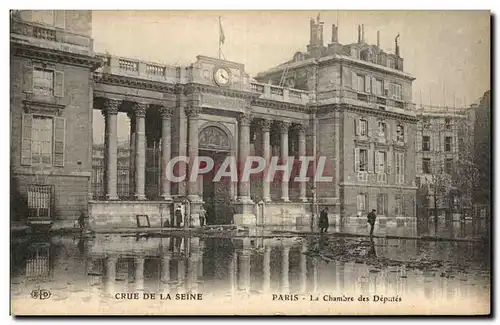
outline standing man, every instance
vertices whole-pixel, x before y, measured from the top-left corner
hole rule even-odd
[[[376,210],[374,209],[368,214],[367,219],[367,221],[370,225],[370,237],[372,237],[373,236],[374,226],[376,219]]]
[[[203,227],[205,226],[205,221],[206,211],[204,207],[202,207],[199,214],[200,222],[200,226]]]
[[[175,224],[178,228],[179,227],[181,226],[182,218],[183,218],[181,208],[180,206],[177,206],[176,210],[174,216],[175,214]]]
[[[326,206],[320,213],[319,223],[320,233],[326,233],[328,229],[329,225],[328,214],[328,209]]]

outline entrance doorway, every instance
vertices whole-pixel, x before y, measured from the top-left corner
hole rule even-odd
[[[212,124],[202,129],[199,136],[199,155],[211,158],[214,162],[214,166],[209,173],[202,175],[202,197],[204,202],[204,207],[206,211],[206,224],[210,225],[217,224],[231,224],[233,211],[231,206],[232,184],[230,177],[222,177],[220,180],[214,181],[214,178],[225,159],[230,155],[231,149],[231,141],[224,126]]]
[[[206,224],[210,225],[217,224],[227,224],[231,223],[232,215],[231,200],[231,181],[230,177],[223,177],[218,181],[214,181],[214,178],[219,168],[228,155],[228,152],[217,152],[205,150],[200,150],[200,156],[209,157],[214,160],[214,168],[208,173],[203,175],[203,195],[204,207],[206,211]]]

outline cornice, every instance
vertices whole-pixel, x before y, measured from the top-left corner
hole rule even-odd
[[[135,78],[124,76],[115,75],[104,73],[100,74],[96,73],[94,76],[94,82],[99,83],[118,86],[122,86],[162,92],[166,93],[177,94],[182,92],[182,85],[176,84],[163,83],[154,81]]]
[[[416,123],[419,119],[418,117],[401,114],[385,110],[375,109],[369,108],[348,104],[329,104],[325,105],[318,106],[318,111],[322,113],[333,112],[331,111],[340,110],[350,111],[354,112],[374,116],[386,118],[391,118],[411,123]]]
[[[300,112],[305,113],[307,112],[306,105],[297,104],[284,102],[276,101],[270,99],[266,99],[258,98],[254,100],[253,105],[268,108],[278,109],[291,111],[296,112]]]
[[[99,58],[93,56],[89,56],[67,52],[60,51],[37,47],[26,44],[23,44],[11,41],[11,55],[40,59],[60,63],[85,67],[94,70],[101,66],[102,62]]]

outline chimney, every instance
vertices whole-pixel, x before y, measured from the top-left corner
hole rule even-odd
[[[312,45],[313,45],[314,42],[313,41],[315,33],[314,31],[315,27],[315,24],[313,19],[310,19],[310,40],[309,44]]]
[[[362,26],[362,43],[365,43],[365,35],[364,24],[360,25]]]
[[[361,25],[358,25],[358,43],[361,43]]]
[[[336,25],[334,24],[332,24],[332,35],[331,42],[334,43],[338,43],[338,29]]]
[[[319,31],[319,45],[323,46],[324,45],[323,34],[323,26],[324,26],[323,22],[320,22],[317,27]]]
[[[380,31],[377,31],[377,47],[381,48],[380,47]]]

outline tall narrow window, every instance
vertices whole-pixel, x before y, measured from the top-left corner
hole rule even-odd
[[[405,140],[405,133],[404,126],[400,124],[398,124],[396,130],[396,141],[399,142],[404,142]]]
[[[35,164],[43,163],[44,164],[52,164],[52,151],[53,145],[52,141],[53,137],[53,122],[52,118],[39,116],[33,116],[32,135],[32,163]]]
[[[429,158],[423,158],[422,161],[422,169],[424,174],[430,174],[431,172],[431,159]]]
[[[445,173],[451,175],[453,172],[453,159],[451,158],[447,158],[445,161]]]
[[[366,211],[366,194],[358,194],[357,197],[357,210],[360,212],[362,212]]]
[[[452,137],[445,137],[445,151],[447,152],[451,152],[452,150]]]
[[[452,119],[450,118],[445,118],[445,127],[447,130],[451,130],[452,128]]]
[[[378,135],[379,138],[385,141],[386,140],[387,124],[384,122],[379,122]]]
[[[38,68],[34,68],[33,73],[33,91],[37,94],[45,96],[54,96],[54,71]]]
[[[385,173],[386,169],[386,152],[382,151],[378,151],[376,152],[377,156],[376,162],[377,164],[376,169],[377,173],[382,174],[380,173]]]
[[[358,92],[364,92],[366,91],[365,86],[365,76],[363,75],[357,75],[357,80]]]
[[[383,84],[382,80],[378,79],[376,81],[376,94],[379,96],[383,96],[384,94]]]
[[[359,119],[359,134],[362,136],[367,136],[368,132],[368,121],[366,120],[361,119],[360,121]]]
[[[422,136],[422,150],[425,151],[430,151],[430,136]]]
[[[359,152],[360,156],[359,157],[359,171],[364,171],[364,172],[368,171],[368,150],[364,149],[360,149]]]

